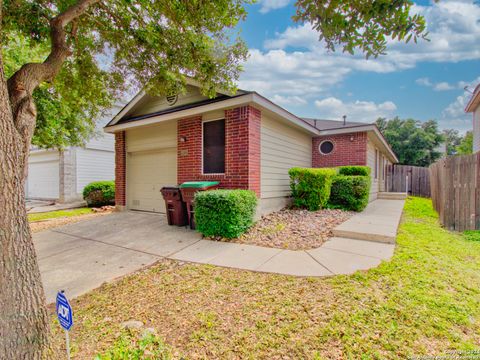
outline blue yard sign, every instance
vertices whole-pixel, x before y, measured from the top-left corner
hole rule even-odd
[[[68,331],[72,327],[73,323],[73,316],[72,309],[63,291],[57,293],[56,302],[56,311],[59,323],[64,329]]]

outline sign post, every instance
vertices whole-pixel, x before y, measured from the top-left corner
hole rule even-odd
[[[56,311],[58,320],[61,326],[65,331],[66,343],[67,359],[70,360],[70,352],[69,335],[69,331],[73,324],[73,312],[68,300],[65,295],[63,290],[57,293],[56,302]]]

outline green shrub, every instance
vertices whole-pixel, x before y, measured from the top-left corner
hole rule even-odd
[[[367,166],[342,166],[337,169],[339,169],[339,173],[340,175],[353,176],[370,176],[371,168]]]
[[[249,190],[210,190],[212,191],[196,192],[194,201],[196,229],[205,236],[220,236],[226,238],[235,238],[242,234],[252,226],[257,203],[257,198],[254,192]]]
[[[315,211],[325,207],[330,196],[331,186],[333,177],[337,174],[337,170],[333,168],[292,168],[289,170],[290,182],[290,186],[292,191],[293,205],[296,207],[306,208],[311,211]]]
[[[115,185],[114,181],[97,181],[89,184],[83,189],[83,197],[89,207],[95,207],[107,205],[115,205]]]
[[[368,205],[370,189],[370,176],[352,176],[338,175],[334,177],[331,189],[331,193],[329,201],[329,207],[334,208],[339,208],[344,210],[361,211]]]

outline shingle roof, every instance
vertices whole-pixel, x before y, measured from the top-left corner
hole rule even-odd
[[[203,100],[193,103],[186,104],[170,108],[155,112],[142,115],[125,118],[123,118],[114,125],[127,123],[139,120],[145,119],[178,111],[185,110],[205,105],[214,103],[244,95],[251,92],[242,91],[241,93],[237,92],[237,94],[232,96],[222,95],[215,97],[215,98]],[[110,124],[106,127],[111,126]]]
[[[301,118],[306,122],[320,130],[328,130],[341,128],[348,127],[352,127],[366,125],[370,125],[367,123],[348,121],[344,124],[343,121],[335,120],[318,119],[310,118]]]

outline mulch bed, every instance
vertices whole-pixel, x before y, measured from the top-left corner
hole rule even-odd
[[[318,211],[312,211],[293,209],[285,209],[280,211],[272,213],[263,217],[246,233],[237,239],[225,240],[238,243],[278,248],[294,250],[305,250],[319,247],[329,238],[333,236],[332,229],[350,218],[355,213],[341,210],[326,209]]]

